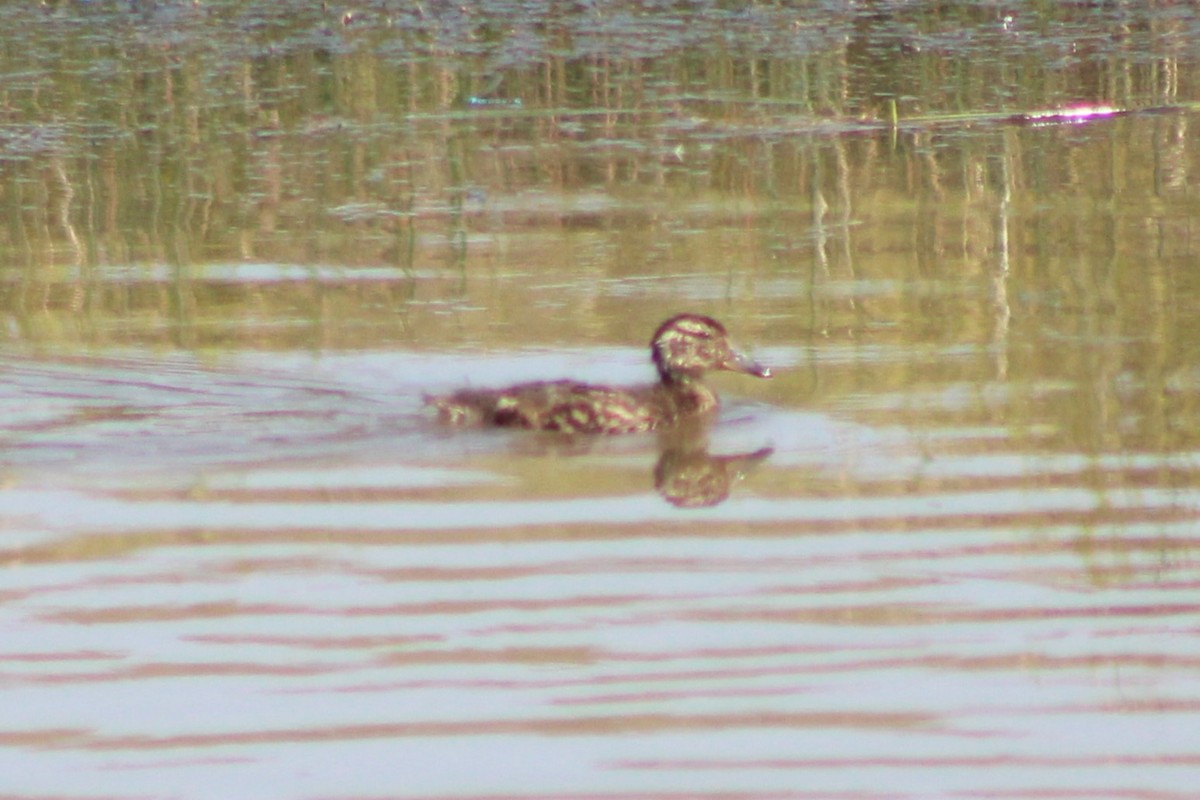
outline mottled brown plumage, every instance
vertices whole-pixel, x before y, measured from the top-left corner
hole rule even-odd
[[[733,350],[723,325],[710,317],[694,314],[679,314],[662,323],[651,340],[652,359],[659,373],[659,383],[643,387],[619,388],[568,381],[534,382],[497,390],[461,390],[449,395],[430,398],[441,419],[452,424],[474,424],[576,433],[618,434],[660,430],[717,409],[718,396],[701,381],[707,370],[727,370],[767,378],[771,371]]]

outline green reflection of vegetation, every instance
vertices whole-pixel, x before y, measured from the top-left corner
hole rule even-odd
[[[1021,403],[909,409],[902,414],[998,421],[1105,452],[1195,439],[1194,306],[1191,165],[1196,147],[1189,113],[1134,116],[1077,126],[988,125],[988,116],[1085,102],[1131,108],[1193,102],[1197,77],[1187,16],[1129,7],[1099,9],[1021,2],[1004,12],[976,4],[693,3],[683,12],[628,1],[590,5],[375,3],[344,13],[297,0],[282,3],[12,4],[0,11],[0,24],[22,33],[0,46],[5,83],[0,131],[0,315],[16,343],[55,347],[340,348],[502,338],[515,344],[587,336],[625,343],[666,307],[691,302],[716,306],[750,341],[821,345],[820,381],[804,377],[806,401],[903,387],[1008,384]],[[907,122],[964,115],[953,123],[886,130],[892,107]],[[781,380],[776,401],[796,396],[797,386]],[[892,348],[897,359],[861,356]]]

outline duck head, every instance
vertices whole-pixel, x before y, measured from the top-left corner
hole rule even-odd
[[[668,383],[697,378],[709,370],[726,370],[766,378],[772,377],[770,370],[733,349],[724,327],[714,319],[699,314],[685,313],[669,318],[658,327],[651,340],[652,358],[663,381]]]

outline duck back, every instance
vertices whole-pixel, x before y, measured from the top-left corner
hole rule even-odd
[[[598,433],[607,434],[644,432],[672,426],[680,417],[697,415],[716,408],[716,396],[701,384],[672,386],[658,385],[633,389],[622,389],[568,381],[526,383],[501,390],[461,390],[450,395],[432,399],[442,420],[454,424],[470,424],[577,433]]]

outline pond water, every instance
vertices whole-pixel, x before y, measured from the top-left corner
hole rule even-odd
[[[1193,798],[1200,783],[1200,296],[1196,117],[1200,92],[1200,12],[1177,4],[691,3],[268,3],[16,3],[1,9],[0,280],[0,796],[95,798]],[[724,403],[714,422],[666,436],[577,437],[443,426],[423,404],[428,393],[564,377],[618,385],[652,380],[647,341],[662,318],[688,310],[716,316],[775,377],[713,376]]]

